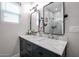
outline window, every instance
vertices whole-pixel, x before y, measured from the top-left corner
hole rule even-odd
[[[3,16],[3,20],[6,22],[8,22],[19,23],[20,15],[20,5],[17,3],[12,3],[8,2],[7,4],[7,2],[3,2],[2,4],[1,2],[1,8]]]

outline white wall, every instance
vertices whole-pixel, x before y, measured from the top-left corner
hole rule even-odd
[[[75,33],[71,32],[70,32],[69,28],[72,26],[79,26],[79,2],[68,2],[70,3],[66,2],[65,5],[65,11],[67,15],[68,13],[68,18],[65,19],[65,36],[68,42],[67,52],[67,56],[79,56],[79,32],[73,32]]]
[[[19,53],[19,38],[18,40],[19,35],[25,33],[29,28],[29,23],[30,19],[29,21],[30,17],[30,14],[26,11],[25,10],[25,3],[22,3],[21,13],[21,17],[20,22],[19,24],[13,23],[4,22],[1,18],[0,21],[0,56],[11,56],[15,54]]]

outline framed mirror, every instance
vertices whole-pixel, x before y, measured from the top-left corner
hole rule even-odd
[[[43,18],[44,16],[43,29],[44,33],[58,35],[63,35],[65,32],[65,28],[64,30],[65,26],[64,21],[65,23],[64,18],[64,8],[63,7],[64,3],[62,2],[50,2],[50,3],[44,6],[43,9]]]
[[[38,10],[36,11],[35,11],[32,13],[31,14],[30,25],[30,29],[34,32],[38,32],[39,31],[40,23],[40,11]]]

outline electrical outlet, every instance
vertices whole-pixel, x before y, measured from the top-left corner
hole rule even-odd
[[[79,26],[72,26],[69,28],[69,32],[79,32]]]

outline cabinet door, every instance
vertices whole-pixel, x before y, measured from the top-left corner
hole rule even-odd
[[[30,53],[26,50],[25,49],[22,51],[20,51],[20,56],[23,57],[31,57]]]
[[[32,48],[33,48],[32,52],[32,56],[35,57],[40,57],[39,51],[40,52],[41,51],[39,47],[37,45],[33,45]]]
[[[38,46],[37,45],[33,45],[33,51],[32,52],[34,53],[32,53],[34,57],[60,57],[60,56],[48,50]]]
[[[20,39],[20,56],[23,57],[27,57],[32,56],[32,44],[26,40],[21,38]]]
[[[61,57],[59,55],[48,50],[43,48],[41,48],[43,58],[44,57]]]

